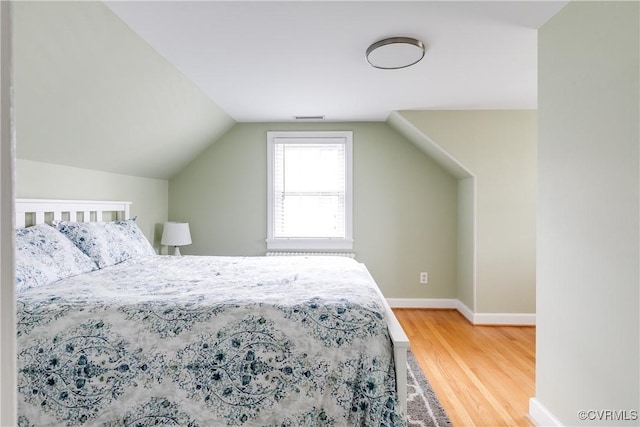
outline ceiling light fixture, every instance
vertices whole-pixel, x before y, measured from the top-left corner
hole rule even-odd
[[[421,41],[414,38],[406,37],[391,37],[373,43],[366,51],[366,58],[370,65],[376,68],[383,69],[399,69],[408,67],[417,63],[424,57],[425,51],[425,46]]]

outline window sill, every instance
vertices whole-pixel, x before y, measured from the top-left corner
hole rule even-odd
[[[289,239],[266,239],[267,250],[353,250],[353,239],[299,239],[291,238]]]

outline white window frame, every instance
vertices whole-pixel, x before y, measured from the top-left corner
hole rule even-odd
[[[267,250],[353,250],[353,216],[352,212],[353,200],[353,133],[349,131],[267,131],[267,240]],[[287,138],[296,143],[302,142],[315,143],[319,140],[333,139],[332,143],[345,144],[345,238],[274,238],[274,221],[275,217],[274,206],[274,144],[286,142]]]

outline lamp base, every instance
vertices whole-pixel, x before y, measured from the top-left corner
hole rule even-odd
[[[181,256],[180,249],[179,251],[179,246],[174,246],[174,251],[173,255],[176,256]]]

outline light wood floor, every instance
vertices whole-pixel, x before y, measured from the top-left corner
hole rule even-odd
[[[455,427],[472,426],[533,426],[527,416],[529,399],[535,395],[535,327],[472,326],[461,314],[454,310],[393,309],[409,338],[412,352],[423,370]]]

